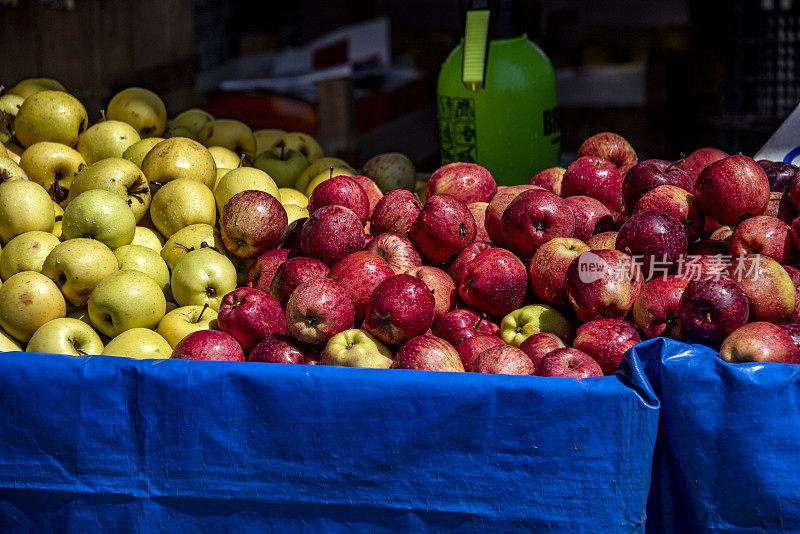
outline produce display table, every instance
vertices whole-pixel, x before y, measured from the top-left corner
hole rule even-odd
[[[641,360],[649,379],[661,400],[659,439],[656,448],[652,489],[648,506],[648,532],[784,532],[797,531],[800,519],[800,368],[793,364],[767,363],[729,364],[718,357],[716,351],[701,345],[690,345],[666,339],[656,339],[637,345],[632,351],[632,357]]]
[[[272,364],[131,359],[101,356],[79,357],[11,352],[0,356],[0,532],[84,532],[93,530],[155,532],[283,531],[344,532],[433,531],[642,532],[658,421],[658,403],[634,355],[627,369],[612,376],[579,380],[532,377]]]

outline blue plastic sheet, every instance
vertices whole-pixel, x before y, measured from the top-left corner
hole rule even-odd
[[[81,358],[42,354],[8,353],[0,355],[0,532],[248,532],[474,532],[478,531],[643,532],[659,404],[635,360],[626,374],[585,380],[250,363],[136,360],[101,356]]]
[[[719,358],[716,351],[701,345],[691,345],[665,339],[656,339],[637,345],[632,351],[643,363],[646,373],[661,401],[659,437],[655,454],[652,490],[648,506],[648,533],[668,532],[800,532],[800,366],[775,363],[728,364]]]

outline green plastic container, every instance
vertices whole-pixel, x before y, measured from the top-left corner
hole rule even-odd
[[[465,36],[445,61],[440,71],[437,88],[439,129],[441,142],[442,164],[458,161],[478,163],[489,170],[499,185],[513,185],[527,183],[532,176],[543,169],[558,165],[560,160],[560,128],[554,72],[549,60],[539,47],[529,40],[520,27],[523,18],[519,12],[520,3],[513,0],[502,0],[492,3],[493,10],[488,9],[488,2],[473,1],[466,7]]]

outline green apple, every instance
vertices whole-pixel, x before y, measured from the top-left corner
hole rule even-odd
[[[117,248],[114,252],[118,262],[120,270],[131,269],[145,273],[158,283],[167,298],[171,297],[170,288],[170,272],[166,263],[160,255],[160,253],[150,248],[144,246],[131,244]]]
[[[132,126],[138,133],[141,138],[160,136],[165,130],[167,118],[166,108],[161,98],[155,92],[139,87],[129,87],[114,95],[108,105],[106,112],[107,119],[123,121]]]
[[[24,100],[14,121],[15,136],[22,146],[26,148],[40,141],[49,141],[61,143],[74,148],[77,144],[79,135],[85,131],[88,126],[88,115],[83,105],[79,100],[65,92],[44,90],[36,93]]]
[[[275,147],[258,155],[253,163],[253,167],[260,169],[267,173],[276,183],[280,187],[293,187],[298,177],[310,164],[307,157],[295,151],[287,150],[282,147]]]
[[[280,137],[273,143],[273,147],[279,147],[284,146],[286,150],[298,152],[306,157],[312,163],[323,156],[323,152],[319,144],[313,137],[308,134],[300,132],[289,132]]]
[[[246,190],[257,190],[266,192],[273,196],[275,199],[279,199],[278,187],[269,175],[258,169],[250,167],[242,167],[232,170],[224,175],[217,185],[213,193],[218,211],[221,215],[223,208],[230,198],[239,193]]]
[[[173,234],[166,242],[162,248],[160,253],[170,270],[172,271],[180,258],[188,252],[206,247],[216,248],[218,250],[225,250],[221,238],[221,237],[211,224],[201,223],[186,226]]]
[[[232,169],[238,168],[240,166],[241,162],[240,156],[228,148],[219,146],[212,146],[207,148],[214,158],[217,169],[223,168]]]
[[[201,144],[191,139],[180,137],[163,140],[149,151],[142,161],[141,168],[149,180],[162,185],[176,179],[190,179],[198,181],[211,188],[216,180],[216,165],[210,152]]]
[[[311,163],[297,178],[293,187],[300,192],[304,192],[311,180],[319,174],[332,168],[345,168],[352,172],[352,176],[356,174],[355,170],[345,161],[339,158],[331,157],[322,157]]]
[[[126,357],[137,359],[170,359],[173,348],[161,335],[154,331],[146,328],[132,328],[119,334],[109,341],[102,352],[103,355],[111,356]]]
[[[200,305],[208,304],[213,310],[218,311],[223,297],[237,288],[237,273],[234,265],[229,258],[221,253],[207,247],[188,252],[178,260],[172,272],[171,281],[171,287],[175,301],[179,306]]]
[[[393,362],[393,354],[386,345],[369,333],[360,329],[349,329],[334,335],[328,342],[321,354],[320,364],[351,367],[382,368],[386,369],[390,368]]]
[[[167,183],[158,190],[153,197],[150,209],[150,217],[157,230],[164,236],[168,238],[180,229],[192,224],[203,223],[213,225],[216,221],[216,214],[215,197],[211,190],[202,183],[195,180],[181,178]]]
[[[206,124],[214,120],[214,116],[204,110],[197,108],[191,108],[182,112],[173,118],[172,122],[185,126],[192,135],[193,138],[201,128]]]
[[[161,137],[150,137],[141,140],[131,145],[123,152],[122,157],[134,163],[141,168],[142,163],[147,153],[159,143],[165,139]]]
[[[118,270],[105,277],[93,290],[88,301],[88,312],[93,325],[101,333],[112,338],[127,330],[137,327],[155,329],[166,312],[166,300],[161,288],[150,276],[135,270]]]
[[[29,231],[38,230],[46,232],[52,232],[55,221],[55,217],[51,199],[47,192],[40,184],[27,180],[13,180],[0,183],[0,240],[5,243],[9,242],[13,237]]]
[[[23,271],[12,276],[0,286],[0,326],[9,334],[17,340],[23,343],[27,343],[36,330],[41,326],[54,319],[66,316],[66,303],[60,290],[49,278],[40,273],[32,271]]]
[[[503,317],[500,327],[500,337],[506,344],[517,347],[531,335],[542,332],[550,333],[559,337],[567,343],[571,343],[575,336],[575,328],[568,318],[555,308],[544,304],[531,304],[513,311]]]
[[[80,152],[64,144],[52,142],[38,142],[27,148],[23,153],[20,160],[20,166],[25,172],[29,180],[37,183],[45,188],[52,199],[63,207],[66,206],[68,196],[75,176],[86,167],[86,161]]]
[[[59,91],[66,92],[66,88],[61,83],[54,79],[48,78],[29,78],[20,81],[13,87],[6,94],[17,95],[24,99],[38,92],[47,90],[52,91]]]
[[[97,239],[113,250],[121,246],[131,243],[135,234],[136,220],[133,212],[122,196],[102,189],[92,189],[79,194],[67,205],[62,221],[62,240],[66,240],[81,237]]]
[[[197,132],[196,137],[198,141],[207,147],[216,146],[220,146],[225,147],[233,151],[241,157],[242,155],[248,163],[252,163],[256,155],[256,143],[254,134],[250,127],[240,121],[232,119],[216,119],[207,123]]]
[[[67,240],[55,246],[43,261],[41,272],[55,283],[69,302],[76,306],[85,306],[93,290],[105,277],[118,270],[118,261],[111,249],[101,242],[95,239],[83,238],[76,238]]]
[[[256,156],[268,150],[274,146],[279,139],[281,137],[287,133],[285,130],[279,129],[261,129],[253,131],[256,141]]]
[[[126,159],[115,157],[110,157],[92,164],[80,171],[72,182],[67,202],[71,202],[81,194],[89,190],[100,189],[113,193],[121,197],[133,212],[134,220],[138,223],[147,212],[151,203],[151,191],[147,178],[138,166]]]
[[[279,200],[282,205],[292,204],[304,208],[308,206],[308,198],[301,192],[289,187],[284,188],[279,188]]]
[[[19,235],[10,240],[0,255],[0,279],[6,280],[18,272],[27,271],[41,272],[44,261],[53,249],[60,244],[59,239],[51,233],[40,231],[30,231]]]
[[[25,172],[14,160],[8,157],[0,157],[0,182],[4,182],[14,180],[28,180],[27,174]]]
[[[140,140],[138,132],[130,125],[124,122],[115,120],[105,120],[91,126],[79,136],[77,150],[81,153],[88,164],[96,162],[109,157],[121,158],[125,150]]]
[[[17,352],[22,351],[22,347],[18,341],[11,336],[0,327],[0,353],[5,352]]]
[[[24,98],[18,95],[10,94],[5,94],[0,97],[0,143],[6,143],[14,138],[14,129],[13,124],[20,107],[24,101]]]
[[[51,320],[38,328],[28,342],[26,352],[32,352],[62,354],[75,356],[96,355],[103,353],[103,342],[95,330],[85,322],[78,319],[64,317]]]
[[[203,306],[191,305],[177,308],[167,313],[162,319],[156,329],[157,332],[166,339],[173,348],[180,341],[189,334],[196,331],[215,329],[218,313],[206,305]]]
[[[160,254],[166,241],[157,231],[143,226],[137,226],[135,229],[135,233],[134,238],[131,244],[144,246],[150,248]]]

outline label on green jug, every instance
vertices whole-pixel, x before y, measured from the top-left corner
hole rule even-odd
[[[460,162],[469,162],[473,163],[477,161],[477,140],[475,120],[475,98],[438,96],[438,117],[442,151],[442,164],[459,161]]]

